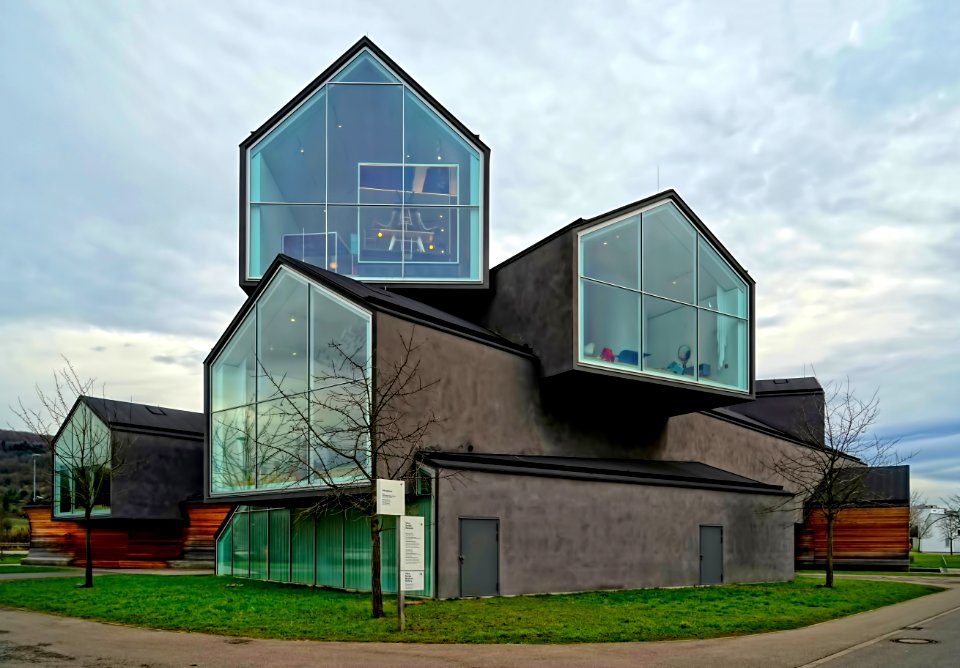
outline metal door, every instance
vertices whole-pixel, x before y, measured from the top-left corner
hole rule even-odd
[[[460,595],[464,597],[475,596],[491,596],[499,594],[499,519],[489,519],[460,518]]]
[[[723,583],[723,526],[710,526],[700,525],[700,584],[704,585],[719,584]]]

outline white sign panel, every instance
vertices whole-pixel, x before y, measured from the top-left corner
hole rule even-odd
[[[424,524],[424,518],[416,516],[401,516],[399,520],[401,529],[400,540],[401,571],[423,571],[425,567]]]
[[[415,591],[424,589],[424,571],[420,570],[415,571],[402,571],[402,591]]]
[[[377,514],[382,515],[395,515],[400,516],[404,514],[405,510],[405,485],[404,481],[398,481],[383,479],[377,479],[376,484]]]

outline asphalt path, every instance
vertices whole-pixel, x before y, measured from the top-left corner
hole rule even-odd
[[[949,587],[946,591],[842,619],[790,631],[703,641],[561,645],[422,645],[395,643],[356,643],[262,640],[149,630],[0,608],[0,663],[4,666],[153,667],[192,666],[216,667],[265,666],[280,668],[307,666],[519,666],[694,666],[701,668],[714,666],[763,667],[920,666],[960,666],[957,638],[960,627],[960,578],[912,578],[901,578]],[[938,644],[907,644],[891,642],[897,638],[936,639]]]

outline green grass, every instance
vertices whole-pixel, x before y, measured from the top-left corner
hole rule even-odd
[[[956,554],[952,556],[948,554],[920,553],[913,551],[910,553],[911,561],[911,565],[915,567],[936,568],[942,567],[944,558],[948,568],[960,568],[960,554]]]
[[[77,578],[0,581],[0,605],[153,628],[266,638],[360,641],[393,641],[455,643],[570,643],[707,638],[795,628],[941,591],[938,587],[890,582],[843,580],[831,591],[819,586],[814,578],[798,578],[794,582],[702,588],[656,589],[598,593],[423,602],[407,606],[407,633],[397,633],[394,602],[387,601],[388,619],[371,620],[369,595],[210,576],[190,577],[121,575],[97,577],[94,589],[76,589]]]
[[[62,572],[66,572],[70,569],[48,566],[32,566],[10,565],[4,565],[0,564],[0,574],[23,573]]]
[[[0,556],[0,564],[19,564],[22,559],[27,555],[24,554],[4,554]]]

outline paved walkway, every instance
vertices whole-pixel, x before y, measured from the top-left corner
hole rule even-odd
[[[223,667],[268,665],[278,668],[305,666],[364,666],[375,664],[398,666],[578,666],[589,665],[620,666],[676,666],[798,667],[834,657],[829,666],[843,666],[849,649],[883,639],[907,626],[921,625],[932,617],[960,611],[960,579],[911,577],[902,579],[949,586],[947,591],[888,607],[796,630],[717,640],[576,645],[411,645],[384,643],[328,643],[304,641],[256,640],[139,629],[0,608],[0,664],[12,666],[147,666],[151,667],[186,666]]]

